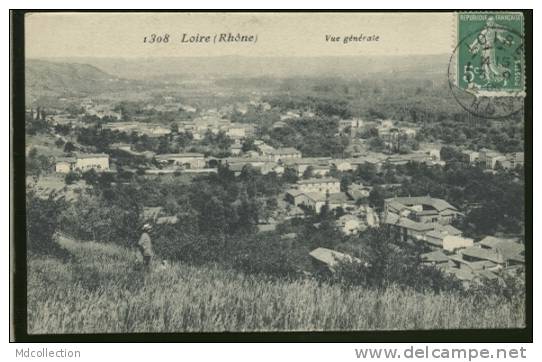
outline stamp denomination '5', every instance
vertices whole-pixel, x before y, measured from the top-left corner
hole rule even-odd
[[[502,96],[503,92],[511,95],[520,93],[524,91],[523,15],[519,13],[462,13],[458,15],[457,30],[459,46],[456,50],[457,62],[457,70],[456,85],[461,89],[473,94],[482,94],[488,96]]]

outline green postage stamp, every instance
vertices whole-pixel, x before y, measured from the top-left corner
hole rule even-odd
[[[524,27],[523,14],[514,12],[467,12],[457,14],[457,46],[454,53],[456,66],[455,86],[464,91],[479,96],[523,96],[525,83],[524,40]]]

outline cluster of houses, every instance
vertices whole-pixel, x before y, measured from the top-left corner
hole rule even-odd
[[[485,280],[497,280],[504,275],[516,275],[520,270],[524,270],[525,260],[525,245],[517,238],[505,238],[493,236],[487,236],[478,241],[463,236],[461,231],[451,225],[452,221],[462,215],[456,208],[444,200],[427,196],[407,197],[397,197],[386,199],[381,226],[397,231],[398,242],[416,243],[423,246],[426,251],[421,255],[422,263],[436,267],[446,273],[454,276],[467,287]],[[326,269],[333,272],[339,262],[345,261],[362,263],[359,259],[335,250],[319,247],[309,253],[316,267]],[[356,219],[351,215],[345,215],[342,224],[348,225],[347,220]]]
[[[357,202],[360,199],[368,196],[370,188],[364,188],[362,185],[356,184],[351,185],[345,193],[341,191],[340,181],[334,178],[326,177],[324,178],[317,178],[301,179],[288,190],[285,192],[285,200],[293,206],[318,213],[321,213],[323,206],[331,210],[341,209],[343,214],[337,220],[337,225],[344,234],[349,235],[354,234],[365,229],[370,226],[374,227],[378,225],[378,216],[370,207],[362,205]]]
[[[373,164],[378,172],[384,164],[401,165],[411,162],[445,165],[440,158],[440,147],[393,156],[368,151],[355,154],[353,158],[304,157],[300,151],[292,147],[275,148],[259,139],[254,141],[254,149],[243,153],[243,140],[255,137],[254,124],[233,122],[224,117],[224,112],[238,112],[243,114],[248,111],[244,104],[235,104],[224,110],[209,110],[196,113],[196,108],[183,106],[186,112],[194,113],[195,118],[176,123],[180,131],[191,132],[195,140],[202,140],[209,131],[215,134],[223,132],[233,140],[230,157],[216,158],[193,152],[170,154],[136,153],[129,144],[114,144],[111,148],[142,155],[155,160],[160,167],[146,171],[152,173],[175,172],[179,170],[195,172],[216,169],[219,164],[226,165],[238,176],[246,166],[254,167],[263,174],[274,173],[281,176],[287,169],[293,170],[299,179],[285,193],[284,200],[287,211],[285,218],[304,217],[306,209],[319,213],[325,206],[332,210],[342,210],[336,224],[347,235],[358,233],[368,227],[382,226],[396,231],[400,242],[420,242],[428,251],[422,255],[423,262],[435,266],[467,283],[483,279],[496,279],[503,273],[516,271],[524,265],[524,245],[515,239],[507,239],[488,236],[478,241],[464,236],[462,231],[451,225],[455,219],[464,216],[458,209],[444,200],[427,196],[389,198],[385,200],[383,213],[379,215],[362,201],[370,195],[371,187],[355,183],[342,190],[340,180],[330,176],[336,171],[351,171],[366,163]],[[130,133],[134,132],[151,136],[162,136],[172,132],[172,128],[159,123],[137,122],[121,122],[122,115],[107,108],[88,103],[83,105],[86,114],[101,118],[108,117],[118,120],[104,124],[104,128]],[[79,154],[69,157],[56,158],[55,169],[56,173],[82,172],[92,169],[101,172],[110,170],[110,159],[108,154]],[[482,164],[488,171],[500,167],[513,168],[524,163],[524,156],[522,152],[503,154],[485,148],[478,151],[462,150],[466,162]],[[400,135],[408,138],[416,136],[416,128],[398,127],[390,120],[383,120],[375,127],[379,137],[389,144],[395,142]],[[323,248],[317,248],[310,253],[312,258],[332,269],[338,260],[352,260],[351,256]],[[349,130],[353,136],[368,124],[360,119],[339,120],[339,133]],[[311,112],[297,112],[291,111],[283,115],[272,127],[282,127],[289,121],[311,116]],[[157,208],[149,208],[146,212],[148,218],[158,223],[175,222]],[[179,105],[170,100],[153,108],[162,111],[174,111]],[[73,117],[59,114],[52,118],[59,124],[73,123]],[[265,223],[259,230],[273,230],[272,223]]]
[[[462,231],[451,225],[452,221],[463,215],[456,208],[444,200],[427,196],[417,197],[393,197],[385,200],[383,220],[384,225],[397,231],[400,241],[422,243],[429,251],[422,255],[423,262],[434,265],[446,272],[455,276],[466,283],[470,283],[478,279],[497,279],[501,272],[512,273],[523,267],[525,261],[524,256],[524,245],[517,239],[506,239],[488,236],[479,241],[462,236]]]
[[[505,169],[513,169],[519,166],[524,166],[524,152],[516,152],[507,154],[503,154],[499,152],[485,148],[478,151],[467,150],[463,150],[462,153],[465,161],[472,164],[478,163],[483,165],[484,168],[488,170],[493,170],[499,167],[499,166]]]
[[[234,140],[239,140],[253,136],[255,132],[255,127],[253,124],[247,123],[232,122],[231,120],[224,118],[217,112],[211,112],[207,111],[195,119],[177,122],[177,124],[179,131],[190,132],[193,136],[194,140],[200,140],[204,138],[206,133],[210,131],[214,134],[218,134],[220,132],[224,132],[229,137]]]

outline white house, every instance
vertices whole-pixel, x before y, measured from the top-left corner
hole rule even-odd
[[[468,161],[471,164],[475,163],[479,158],[479,152],[474,151],[470,150],[465,150],[461,152]]]
[[[55,172],[60,173],[68,173],[73,170],[76,160],[74,157],[63,157],[61,158],[57,158],[55,164]]]
[[[277,162],[286,160],[291,159],[300,159],[302,156],[301,152],[291,147],[284,147],[286,148],[282,148],[271,150],[265,154],[269,159],[274,161]]]
[[[297,188],[301,191],[308,193],[318,193],[322,194],[331,193],[340,193],[340,180],[333,178],[310,178],[312,179],[300,180],[297,183]]]
[[[327,204],[330,210],[338,209],[339,207],[344,209],[347,206],[348,200],[347,196],[343,193],[340,192],[336,193],[324,194],[316,192],[308,192],[299,194],[296,198],[299,203],[295,206],[302,205],[313,210],[317,213],[320,213],[323,207]]]
[[[315,266],[320,267],[318,268],[324,267],[333,272],[335,268],[339,262],[352,262],[361,263],[362,261],[355,257],[333,250],[325,248],[319,247],[319,248],[312,250],[309,254],[313,259]]]
[[[83,172],[88,170],[93,169],[97,171],[104,171],[109,169],[109,156],[103,153],[101,154],[78,154],[76,157],[76,161],[73,169]]]
[[[484,148],[479,151],[479,159],[484,165],[486,169],[495,169],[497,162],[501,162],[506,161],[506,157],[500,153],[496,151],[491,150]]]
[[[199,153],[180,153],[178,154],[166,154],[156,155],[155,157],[158,162],[165,163],[171,163],[175,165],[182,166],[189,169],[200,169],[205,167],[205,159],[203,154]]]
[[[341,172],[354,170],[354,167],[350,161],[346,159],[336,159],[331,161],[331,164],[335,166],[338,171],[343,171]]]

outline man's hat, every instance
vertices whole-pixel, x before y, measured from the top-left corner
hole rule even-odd
[[[144,230],[148,230],[152,229],[152,228],[151,224],[147,223],[143,225],[142,229]]]

